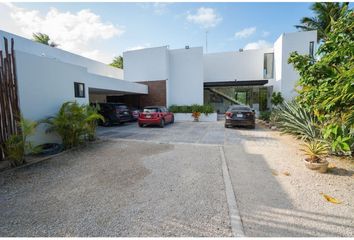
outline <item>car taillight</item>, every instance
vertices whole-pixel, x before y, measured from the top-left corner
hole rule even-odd
[[[233,115],[233,113],[231,112],[226,112],[225,115],[226,119],[231,119]]]

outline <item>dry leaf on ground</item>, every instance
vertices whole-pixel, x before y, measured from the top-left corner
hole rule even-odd
[[[325,194],[321,193],[325,199],[329,202],[336,204],[340,204],[343,202],[335,198]]]
[[[290,176],[290,172],[288,171],[283,171],[282,173],[287,176]]]

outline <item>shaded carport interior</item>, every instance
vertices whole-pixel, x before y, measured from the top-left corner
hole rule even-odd
[[[104,103],[108,102],[123,103],[127,104],[130,107],[139,108],[140,102],[140,96],[144,95],[148,95],[147,94],[134,92],[124,91],[113,90],[109,89],[89,88],[89,99],[90,103]]]
[[[90,102],[103,102],[124,103],[131,108],[136,108],[141,109],[146,106],[153,105],[167,106],[166,95],[166,80],[155,80],[153,81],[132,82],[124,81],[124,83],[126,86],[125,91],[118,89],[114,90],[102,87],[89,87],[90,96]]]

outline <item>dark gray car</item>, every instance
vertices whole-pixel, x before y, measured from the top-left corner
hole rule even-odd
[[[231,105],[225,114],[225,126],[226,128],[230,127],[241,126],[245,126],[249,127],[253,129],[255,128],[255,113],[250,107],[243,105]]]

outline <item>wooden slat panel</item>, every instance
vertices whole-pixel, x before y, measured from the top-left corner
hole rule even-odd
[[[5,155],[4,150],[4,144],[7,139],[12,135],[20,132],[20,128],[19,124],[20,118],[20,113],[18,92],[18,88],[16,70],[16,66],[14,46],[14,41],[15,40],[11,39],[11,45],[9,49],[9,45],[8,40],[5,38],[3,38],[4,44],[0,44],[0,46],[4,46],[4,50],[0,50],[0,116],[0,160],[4,160]]]

